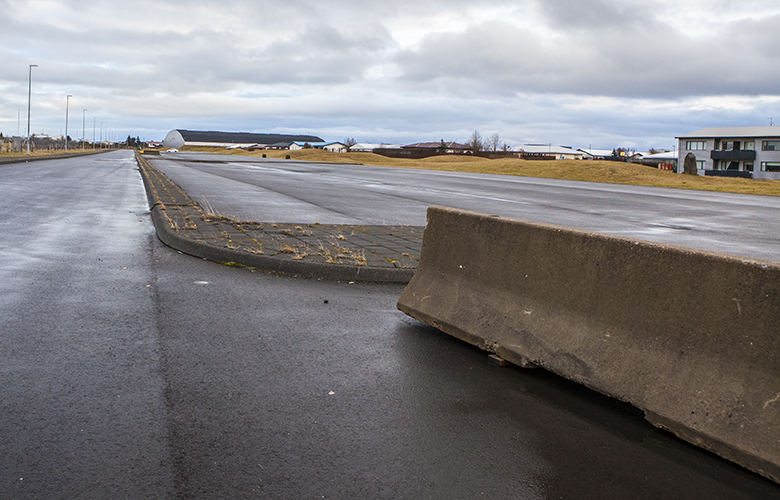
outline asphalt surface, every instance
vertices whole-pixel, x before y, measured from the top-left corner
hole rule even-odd
[[[780,498],[779,486],[650,426],[635,410],[543,371],[491,366],[483,352],[406,317],[394,308],[403,286],[304,279],[232,268],[184,255],[160,244],[154,234],[140,177],[130,152],[118,152],[96,157],[0,167],[0,461],[0,498],[27,499],[70,498],[512,498],[533,499],[586,498]]]
[[[780,258],[780,198],[694,191],[478,174],[364,166],[310,163],[185,152],[162,155],[150,161],[203,206],[209,206],[219,213],[243,220],[304,223],[424,226],[427,206],[438,205],[659,242],[777,262]]]
[[[158,334],[154,310],[151,250],[156,244],[144,194],[132,155],[125,152],[62,160],[48,160],[0,166],[0,453],[0,499],[63,498],[163,498],[173,494],[166,410]]]

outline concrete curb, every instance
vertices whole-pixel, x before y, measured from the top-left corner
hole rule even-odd
[[[651,423],[780,483],[780,326],[780,264],[755,260],[443,208],[429,208],[419,269],[401,296],[397,307],[406,314],[522,366],[537,365],[642,409]]]
[[[56,159],[64,159],[87,156],[109,152],[114,150],[104,150],[100,151],[66,154],[62,154],[39,156],[29,156],[5,158],[0,159],[0,166],[8,164],[25,163],[32,161],[36,161]]]
[[[268,271],[299,276],[332,280],[407,284],[414,274],[415,268],[394,268],[309,262],[255,254],[201,241],[183,235],[172,225],[171,218],[165,210],[180,210],[199,211],[197,203],[192,200],[177,186],[166,178],[145,159],[137,153],[137,159],[151,209],[152,219],[159,239],[166,245],[183,253],[216,262],[238,264],[242,266]],[[153,171],[158,179],[163,178],[169,184],[166,194],[160,193],[147,171]],[[197,224],[207,224],[202,217]],[[190,216],[189,220],[198,219]]]

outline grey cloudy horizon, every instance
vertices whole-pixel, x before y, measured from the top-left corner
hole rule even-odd
[[[160,141],[170,129],[311,133],[332,141],[351,137],[363,142],[466,141],[474,129],[486,136],[497,132],[511,146],[538,143],[609,149],[614,147],[671,148],[676,135],[711,126],[769,125],[769,120],[780,121],[780,56],[772,35],[780,20],[780,5],[774,0],[535,0],[495,1],[483,6],[458,0],[376,2],[291,0],[287,2],[191,1],[83,2],[47,0],[0,0],[0,133],[26,133],[28,65],[34,63],[31,132],[58,135],[64,133],[66,95],[71,93],[69,136],[80,137],[84,120],[91,140],[93,124],[104,124],[119,140],[129,135]]]

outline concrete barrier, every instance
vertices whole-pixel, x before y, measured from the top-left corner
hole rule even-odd
[[[429,209],[420,263],[417,272],[399,299],[398,308],[408,315],[517,364],[537,365],[642,409],[651,423],[780,483],[780,264],[772,263],[462,211],[434,207]]]

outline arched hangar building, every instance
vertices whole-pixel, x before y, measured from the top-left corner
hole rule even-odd
[[[299,142],[306,143],[325,142],[320,138],[316,136],[255,133],[207,131],[198,131],[175,129],[167,134],[163,142],[163,147],[174,148],[180,148],[184,146],[229,147],[248,147],[254,145],[265,146],[285,142]]]

